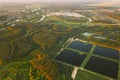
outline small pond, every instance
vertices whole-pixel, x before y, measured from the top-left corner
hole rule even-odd
[[[105,75],[109,77],[111,77],[117,79],[118,73],[119,63],[110,61],[103,59],[92,56],[89,60],[85,68],[94,72],[99,73],[103,75]]]
[[[107,48],[99,46],[97,46],[94,51],[94,55],[95,54],[106,57],[119,60],[119,51],[111,49],[112,48]]]
[[[78,41],[74,41],[67,47],[70,48],[74,49],[85,52],[89,52],[91,49],[93,45],[92,44],[88,44],[83,42]]]
[[[58,60],[62,62],[64,62],[68,64],[71,64],[76,66],[80,66],[85,58],[86,56],[86,54],[83,54],[81,55],[76,52],[69,50],[66,49],[62,51],[56,58]]]

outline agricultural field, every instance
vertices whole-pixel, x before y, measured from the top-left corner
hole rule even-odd
[[[120,80],[120,23],[120,7],[105,7],[97,6],[97,7],[89,5],[85,5],[77,3],[73,4],[59,4],[57,5],[41,3],[27,3],[21,4],[23,3],[15,4],[9,3],[5,3],[0,5],[0,60],[0,80],[89,80]]]

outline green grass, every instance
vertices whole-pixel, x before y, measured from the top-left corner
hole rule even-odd
[[[29,63],[26,61],[27,62],[23,61],[25,62],[21,61],[17,61],[19,62],[14,62],[8,63],[8,64],[3,66],[0,70],[0,80],[4,80],[8,78],[16,80],[14,79],[17,79],[17,77],[21,77],[20,79],[18,78],[18,80],[25,78],[27,80],[29,79],[28,73],[29,71]],[[23,76],[23,74],[24,74],[24,75]]]
[[[78,70],[78,72],[75,80],[109,80],[109,79],[103,76],[102,76],[95,74],[82,70]]]
[[[82,68],[83,66],[83,69],[86,65],[88,61],[92,55],[94,50],[95,50],[96,45],[95,44],[87,55],[85,59],[81,65]]]

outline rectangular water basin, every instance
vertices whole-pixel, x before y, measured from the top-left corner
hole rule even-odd
[[[78,41],[74,41],[67,47],[70,48],[74,49],[85,52],[89,52],[91,49],[93,45],[92,44],[88,44],[83,42]]]
[[[55,59],[59,60],[59,61],[67,63],[67,64],[71,64],[76,66],[80,66],[85,58],[86,56],[86,54],[83,54],[81,55],[76,52],[69,50],[66,49],[62,51]]]
[[[99,73],[103,75],[105,75],[109,77],[111,77],[117,79],[118,75],[118,73],[119,63],[110,61],[108,60],[103,59],[96,57],[92,56],[89,60],[85,68],[86,69],[90,70],[94,72]]]
[[[98,55],[110,58],[114,59],[119,60],[119,51],[111,49],[112,48],[107,48],[99,46],[96,46],[96,47],[93,53]]]

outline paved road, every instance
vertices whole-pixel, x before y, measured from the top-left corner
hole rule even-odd
[[[73,80],[75,80],[77,74],[78,68],[79,67],[74,67],[73,71],[71,76]]]
[[[44,20],[46,16],[44,15],[42,15],[42,18],[36,22],[40,22]]]
[[[6,29],[7,28],[1,28],[0,31],[2,31]]]

